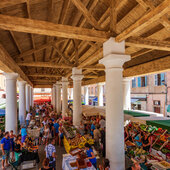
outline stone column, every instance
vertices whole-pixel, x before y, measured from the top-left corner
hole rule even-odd
[[[17,94],[16,83],[18,75],[17,73],[4,73],[4,75],[6,79],[6,109],[5,120],[6,118],[5,125],[5,131],[8,131],[13,130],[14,132],[14,134],[18,134],[18,130],[17,113]]]
[[[62,78],[62,117],[65,117],[68,110],[68,83],[69,83],[67,78],[63,77]]]
[[[32,107],[34,107],[34,88],[32,88]]]
[[[73,88],[71,88],[71,94],[70,97],[71,95],[71,100],[73,100]]]
[[[56,112],[59,113],[61,112],[61,83],[60,82],[56,82]]]
[[[57,109],[56,108],[56,86],[55,88],[56,85],[54,83],[52,90],[52,100],[53,110]]]
[[[123,99],[122,74],[122,70],[123,72],[122,66],[126,61],[130,60],[130,56],[129,55],[125,55],[125,43],[124,41],[119,43],[115,42],[115,38],[111,38],[103,44],[103,54],[104,58],[100,60],[100,64],[104,64],[106,69],[105,68],[106,76],[106,156],[110,161],[110,165],[111,165],[110,169],[120,170],[124,170],[125,168],[125,163],[124,142],[124,124],[123,103]]]
[[[85,101],[85,105],[89,105],[89,95],[88,86],[84,86],[84,93]]]
[[[30,106],[32,106],[32,91],[33,89],[30,85]]]
[[[82,69],[77,69],[75,66],[72,70],[72,77],[71,77],[73,80],[73,123],[76,127],[77,126],[80,124],[82,111],[81,95],[81,81],[83,77],[82,73]]]
[[[25,124],[26,112],[26,94],[25,89],[26,85],[26,81],[19,81],[19,116],[20,124]]]
[[[27,84],[26,87],[26,111],[29,112],[30,110],[30,85]]]
[[[103,85],[102,84],[98,84],[98,106],[103,106]]]
[[[123,109],[126,110],[131,110],[131,86],[130,85],[132,78],[123,78]]]

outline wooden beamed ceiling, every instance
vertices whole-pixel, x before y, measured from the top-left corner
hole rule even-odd
[[[113,36],[117,42],[125,40],[126,46],[126,54],[130,54],[132,59],[124,64],[124,76],[135,76],[163,70],[167,70],[170,65],[168,61],[170,54],[170,0],[161,0],[157,1],[145,0],[124,0],[120,1],[116,0],[62,0],[0,0],[0,40],[1,46],[0,50],[5,54],[7,58],[13,60],[12,65],[13,71],[17,71],[21,73],[24,80],[35,85],[35,87],[51,85],[57,80],[61,80],[62,75],[69,78],[73,67],[83,68],[84,77],[83,84],[93,83],[104,80],[104,66],[97,63],[103,56],[103,52],[102,45],[109,37]],[[4,59],[2,63],[7,64]],[[148,67],[153,68],[149,71]],[[166,60],[166,64],[162,65]]]

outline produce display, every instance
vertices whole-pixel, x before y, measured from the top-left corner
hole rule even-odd
[[[125,148],[127,156],[134,159],[139,162],[144,161],[142,162],[147,162],[146,164],[150,165],[148,166],[153,166],[153,168],[164,167],[164,168],[169,166],[169,163],[166,161],[170,161],[170,140],[170,135],[167,130],[163,130],[162,128],[158,128],[154,126],[141,124],[133,122],[134,123],[130,122],[126,127],[126,131],[127,130],[129,134],[133,131],[135,135],[140,134],[149,136],[151,141],[151,146],[149,150],[149,151],[144,150],[143,147],[143,143],[141,147],[137,145],[134,139],[131,140],[133,141],[128,141],[130,140],[125,141],[126,146]],[[139,133],[140,131],[146,133]],[[142,137],[144,136],[140,136],[140,140]],[[141,139],[140,142],[142,142]]]
[[[81,136],[79,132],[74,126],[64,125],[64,129],[63,127],[64,133],[64,138],[63,142],[65,147],[65,149],[67,153],[71,150],[77,148],[84,148],[85,143],[89,143],[90,145],[94,144],[94,141],[90,135],[87,135]]]

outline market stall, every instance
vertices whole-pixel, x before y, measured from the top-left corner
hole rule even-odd
[[[82,166],[77,165],[78,164],[77,161],[77,156],[73,156],[70,154],[65,154],[63,155],[62,168],[64,170],[77,170],[78,168],[78,166],[82,169],[80,170],[96,170],[92,164],[88,161],[85,161],[85,165],[83,159],[82,161],[83,165]]]
[[[169,142],[170,135],[167,130],[161,128],[157,128],[156,126],[147,125],[134,122],[130,122],[125,128],[127,129],[125,131],[129,133],[130,135],[125,142],[125,145],[126,155],[134,160],[139,163],[141,167],[145,167],[145,169],[151,166],[153,170],[155,168],[160,169],[166,169],[170,168],[170,164],[168,163],[170,160],[170,140]],[[146,149],[147,147],[143,144],[145,138],[152,143],[148,145],[148,149]]]
[[[77,148],[83,148],[85,144],[85,143],[94,144],[94,140],[92,139],[90,135],[87,135],[81,136],[78,129],[73,126],[66,124],[68,125],[64,124],[66,125],[63,125],[64,136],[64,140],[63,141],[66,152],[69,153],[70,151],[71,150]]]

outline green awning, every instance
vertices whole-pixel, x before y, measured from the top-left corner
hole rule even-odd
[[[170,105],[168,105],[167,109],[167,113],[168,111],[170,114]]]
[[[145,113],[141,113],[130,110],[124,110],[124,114],[126,114],[130,115],[134,117],[149,117],[150,115]]]
[[[169,133],[170,131],[170,120],[154,120],[152,121],[146,121],[146,124],[149,125],[156,126],[158,128],[167,129]]]

